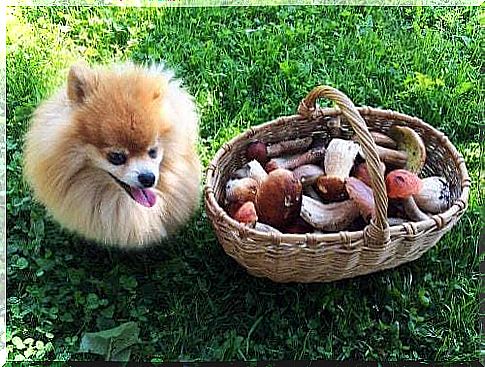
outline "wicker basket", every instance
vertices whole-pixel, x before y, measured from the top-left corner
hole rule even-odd
[[[250,274],[260,277],[267,277],[276,282],[325,282],[362,275],[394,267],[418,258],[438,241],[458,220],[467,208],[470,182],[464,160],[445,135],[419,119],[391,111],[364,107],[356,108],[348,97],[336,89],[324,85],[312,90],[300,104],[297,115],[282,117],[252,128],[223,145],[208,167],[204,192],[206,212],[211,221],[216,234],[226,253],[247,269]],[[220,205],[224,200],[224,188],[230,174],[246,163],[245,150],[248,143],[256,139],[269,143],[311,136],[316,133],[333,138],[350,139],[355,133],[366,155],[376,204],[376,219],[360,231],[319,234],[288,234],[266,233],[249,228],[232,219]],[[431,216],[428,220],[389,227],[387,220],[387,199],[384,178],[377,168],[380,163],[374,142],[368,130],[387,134],[389,127],[394,124],[407,126],[415,130],[424,141],[427,152],[427,160],[420,176],[442,175],[450,184],[452,205],[446,212]],[[322,96],[336,102],[337,108],[319,108],[315,101]]]

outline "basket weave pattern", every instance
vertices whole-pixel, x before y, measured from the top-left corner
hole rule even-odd
[[[470,182],[464,160],[445,135],[419,119],[391,111],[364,107],[356,108],[347,96],[332,87],[321,86],[316,88],[301,102],[296,115],[281,117],[250,129],[222,146],[208,167],[204,195],[206,211],[218,239],[225,251],[254,276],[267,277],[276,282],[327,282],[366,274],[394,267],[418,258],[438,241],[458,220],[467,208]],[[245,226],[232,219],[221,206],[225,198],[224,188],[230,174],[246,163],[245,150],[249,141],[258,140],[269,143],[312,136],[316,133],[324,137],[349,139],[356,135],[365,153],[373,188],[376,207],[376,218],[361,231],[320,234],[290,234],[264,233]],[[397,124],[410,127],[422,137],[427,151],[427,161],[419,177],[442,176],[450,183],[452,206],[445,212],[431,216],[428,220],[389,227],[387,220],[388,201],[383,176],[377,168],[380,163],[374,142],[369,131],[376,131],[387,135],[390,126]],[[318,108],[316,100],[322,97],[328,98],[337,103],[337,108]]]

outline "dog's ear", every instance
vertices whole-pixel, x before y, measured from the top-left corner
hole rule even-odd
[[[77,63],[71,66],[68,76],[67,85],[67,93],[69,98],[72,102],[80,104],[84,102],[87,97],[96,87],[97,83],[97,79],[95,71],[89,68],[88,64],[82,63]]]

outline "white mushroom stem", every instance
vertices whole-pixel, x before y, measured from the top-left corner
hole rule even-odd
[[[326,231],[339,231],[346,228],[360,215],[358,206],[356,204],[353,200],[348,200],[336,203],[324,204],[307,196],[303,195],[302,200],[301,217],[314,228]]]
[[[258,161],[252,160],[245,165],[241,168],[233,172],[229,178],[233,179],[252,178],[253,179],[260,183],[266,179],[268,175],[267,173]]]
[[[270,172],[276,169],[281,168],[291,170],[303,165],[308,164],[313,164],[324,159],[326,149],[323,147],[318,147],[320,148],[315,148],[308,151],[299,155],[292,156],[285,158],[276,159],[274,158],[269,161],[266,165],[266,171]]]
[[[353,166],[356,157],[359,152],[360,146],[353,141],[334,138],[330,142],[327,148],[324,165],[325,167],[325,172],[327,176],[334,176],[343,180],[348,177]]]
[[[325,175],[318,176],[316,183],[316,187],[323,200],[328,201],[340,201],[345,200],[348,196],[345,189],[345,180],[349,175],[360,148],[358,144],[350,140],[346,140],[335,138],[330,141],[330,142],[327,148],[324,164],[325,168]]]
[[[424,213],[420,210],[416,204],[416,203],[412,196],[411,196],[404,199],[400,199],[403,206],[404,211],[410,220],[415,221],[421,221],[429,219],[429,216]]]
[[[258,161],[254,160],[247,163],[249,170],[248,177],[255,179],[258,183],[260,183],[264,181],[268,176],[267,172],[265,170]]]

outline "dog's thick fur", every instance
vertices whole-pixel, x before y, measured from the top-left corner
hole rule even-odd
[[[125,63],[108,67],[90,67],[85,64],[77,64],[71,67],[65,86],[36,110],[24,145],[24,174],[34,193],[35,198],[43,204],[55,219],[64,227],[96,242],[127,248],[139,248],[155,242],[173,233],[187,221],[198,206],[199,200],[200,164],[196,150],[198,131],[198,117],[193,99],[173,78],[173,74],[160,66],[145,67]],[[151,207],[140,205],[118,181],[133,185],[134,177],[138,177],[140,167],[149,170],[152,166],[156,179],[155,186],[142,192],[151,190],[157,201]],[[111,151],[124,152],[128,161],[121,165],[113,165],[106,157]],[[153,158],[148,155],[150,149],[156,149],[157,157]]]

